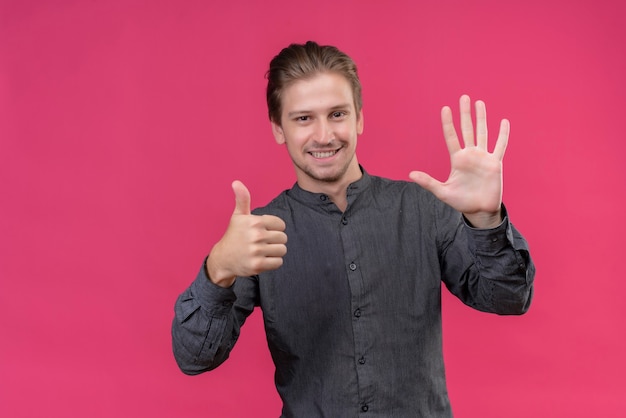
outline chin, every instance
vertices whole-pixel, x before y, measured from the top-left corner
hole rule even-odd
[[[345,175],[348,170],[346,166],[344,168],[337,170],[338,169],[330,170],[323,170],[315,172],[316,171],[310,170],[307,174],[309,177],[317,181],[327,183],[334,183],[340,181]]]

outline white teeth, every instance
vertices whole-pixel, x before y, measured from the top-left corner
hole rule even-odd
[[[335,151],[329,151],[325,152],[311,152],[312,155],[316,158],[327,158],[332,156],[337,152]]]

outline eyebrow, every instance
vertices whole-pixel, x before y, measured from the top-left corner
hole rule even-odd
[[[287,116],[288,118],[292,118],[298,116],[310,114],[315,112],[308,110],[303,110],[299,111],[296,111],[288,112]],[[339,104],[341,105],[337,105],[330,108],[329,111],[332,112],[339,110],[345,110],[350,108],[350,104]]]

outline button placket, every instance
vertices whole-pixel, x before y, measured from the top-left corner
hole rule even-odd
[[[365,354],[370,346],[369,318],[367,316],[367,311],[363,311],[361,307],[367,309],[367,298],[364,298],[364,286],[366,282],[362,276],[362,272],[360,244],[358,231],[352,227],[360,222],[358,216],[353,218],[354,214],[351,210],[354,199],[349,197],[349,208],[343,213],[337,213],[336,226],[340,235],[344,252],[344,259],[347,277],[351,293],[352,323],[354,340],[353,363],[357,374],[359,395],[360,401],[356,406],[359,415],[370,411],[370,407],[367,401],[371,399],[374,385],[368,372],[370,360],[366,361]],[[358,223],[353,224],[353,220]]]

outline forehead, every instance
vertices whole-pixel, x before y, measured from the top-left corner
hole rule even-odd
[[[295,81],[285,88],[281,96],[282,111],[283,115],[295,112],[310,112],[323,111],[340,106],[354,106],[353,94],[351,86],[348,80],[343,76],[336,73],[327,72],[317,74],[312,77]]]

